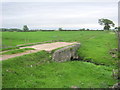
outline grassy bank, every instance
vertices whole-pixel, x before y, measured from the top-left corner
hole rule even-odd
[[[3,82],[3,88],[69,88],[73,86],[76,86],[80,88],[107,88],[111,86],[115,83],[118,82],[112,78],[112,72],[111,72],[113,68],[111,67],[102,66],[98,65],[93,65],[95,64],[85,62],[77,61],[73,61],[61,63],[52,62],[51,59],[51,55],[48,53],[44,51],[43,51],[36,53],[22,56],[7,60],[3,61],[3,70],[2,74]]]

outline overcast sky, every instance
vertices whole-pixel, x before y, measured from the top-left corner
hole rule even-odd
[[[21,0],[21,2],[15,2],[16,1],[14,0],[10,0],[14,2],[9,2],[6,0],[3,2],[2,3],[2,27],[9,28],[21,28],[22,30],[23,25],[29,25],[27,26],[31,29],[57,29],[60,27],[64,28],[65,29],[78,29],[83,28],[98,29],[102,29],[103,27],[98,24],[98,19],[102,18],[106,18],[112,20],[116,25],[117,27],[118,21],[118,1],[120,0],[89,0],[66,0],[39,0],[39,2],[35,0],[31,0],[28,2],[24,2]],[[30,2],[31,1],[33,2]]]

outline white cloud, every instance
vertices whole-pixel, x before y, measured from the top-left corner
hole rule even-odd
[[[27,24],[29,27],[34,28],[52,28],[50,27],[55,28],[61,27],[66,28],[87,28],[95,29],[93,28],[99,29],[103,28],[98,24],[98,19],[101,18],[107,18],[113,20],[117,26],[117,15],[118,17],[117,10],[117,4],[115,3],[109,2],[105,3],[101,2],[102,3],[94,2],[71,2],[73,3],[67,2],[46,2],[33,3],[27,2],[28,3],[23,2],[21,3],[3,3],[3,27],[11,28],[12,27],[16,27],[20,28],[23,26],[21,25]],[[79,0],[75,0],[77,1]]]

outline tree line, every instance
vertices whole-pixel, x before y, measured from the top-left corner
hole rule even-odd
[[[6,28],[0,28],[0,31],[6,32],[4,31],[15,32],[13,31],[20,32],[29,32],[42,31],[57,31],[55,30],[44,30],[40,29],[34,30],[29,30],[28,26],[26,24],[25,26],[24,24],[23,29],[13,28],[8,29]],[[116,25],[112,22],[114,21],[110,21],[112,20],[101,18],[103,19],[99,19],[98,22],[99,24],[104,26],[103,30],[100,31],[106,30],[110,30],[111,27],[114,27],[115,27],[116,28],[113,29],[116,30],[120,29],[120,27],[117,27],[114,26]],[[75,30],[68,30],[60,28],[59,27],[58,31],[96,31],[96,30],[84,29],[86,28]],[[97,31],[98,31],[99,30],[97,30]]]

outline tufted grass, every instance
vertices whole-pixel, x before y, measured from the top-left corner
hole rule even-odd
[[[18,57],[3,61],[3,66],[2,79],[3,88],[71,88],[72,86],[76,86],[80,88],[106,88],[110,87],[115,83],[118,81],[112,78],[112,72],[111,72],[113,68],[111,67],[103,66],[99,65],[95,65],[91,63],[84,62],[78,61],[72,61],[60,63],[54,62],[51,61],[51,54],[48,53],[44,51],[43,51],[36,53],[22,56]]]

